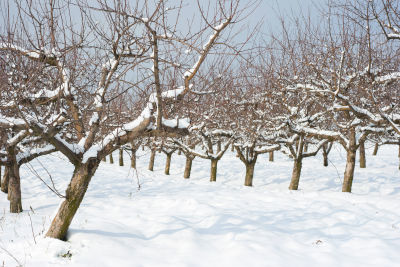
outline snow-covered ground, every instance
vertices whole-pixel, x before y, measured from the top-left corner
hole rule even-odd
[[[28,167],[33,168],[43,178],[49,181],[48,175],[41,165],[45,165],[55,181],[56,188],[63,194],[71,175],[72,166],[58,154],[43,157],[21,170],[24,213],[10,215],[5,193],[0,192],[0,266],[57,266],[61,265],[76,266],[298,266],[400,266],[400,172],[398,168],[397,146],[381,147],[377,157],[370,156],[372,149],[368,150],[367,169],[356,169],[352,194],[340,193],[346,154],[338,147],[334,147],[330,157],[330,167],[323,167],[321,156],[305,159],[299,191],[287,190],[290,180],[292,161],[283,154],[276,153],[274,162],[268,162],[267,155],[260,156],[256,167],[253,187],[244,187],[244,166],[233,153],[227,152],[219,164],[217,182],[209,183],[209,161],[198,159],[193,162],[192,177],[188,180],[183,179],[184,156],[173,155],[170,177],[163,174],[165,158],[164,154],[157,154],[154,172],[147,171],[148,151],[140,151],[137,172],[129,168],[129,158],[125,157],[126,167],[102,163],[91,183],[85,198],[72,223],[67,243],[43,237],[61,200],[45,186]]]

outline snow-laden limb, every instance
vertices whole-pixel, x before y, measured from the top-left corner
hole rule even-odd
[[[54,146],[50,145],[45,145],[47,146],[39,147],[30,148],[32,147],[25,148],[20,150],[22,150],[21,152],[17,154],[17,163],[20,165],[29,162],[34,159],[38,157],[52,153],[56,151],[57,151]]]
[[[398,33],[388,33],[387,36],[388,39],[400,39],[400,34]]]
[[[190,81],[195,75],[199,69],[202,63],[205,59],[210,50],[218,37],[224,28],[225,29],[231,22],[232,18],[230,17],[220,24],[214,27],[214,31],[212,35],[210,35],[208,41],[203,45],[203,49],[200,54],[197,61],[194,64],[191,69],[185,72],[184,75],[185,80]]]
[[[44,55],[41,51],[27,50],[20,46],[9,43],[0,42],[0,51],[3,50],[9,50],[17,52],[22,54],[32,59],[33,59],[37,60],[41,58],[41,55]]]
[[[188,128],[190,124],[190,120],[188,118],[178,119],[167,119],[163,118],[162,121],[162,125],[171,128],[175,128],[186,129]]]
[[[263,145],[255,148],[254,150],[257,154],[261,154],[270,152],[280,150],[281,148],[282,147],[278,144],[274,144],[276,145]]]
[[[114,150],[116,145],[118,145],[126,143],[145,132],[155,130],[153,122],[155,121],[157,112],[156,113],[157,105],[156,107],[157,100],[156,93],[152,93],[147,104],[139,116],[134,120],[124,124],[114,130],[103,138],[101,141],[94,144],[84,151],[82,158],[82,162],[85,163],[91,158],[100,158],[99,154],[104,154],[106,155]],[[189,119],[184,118],[182,119],[177,119],[167,120],[162,124],[167,128],[184,130],[188,128],[189,124]],[[183,95],[183,87],[180,88],[166,91],[162,93],[163,100],[170,99],[178,99],[182,93]]]
[[[14,146],[16,145],[26,137],[28,136],[29,132],[26,130],[22,130],[15,134],[14,136],[7,140],[7,146]]]
[[[349,141],[342,133],[334,131],[325,130],[317,129],[305,126],[294,125],[290,125],[291,130],[296,133],[309,135],[316,138],[331,140],[336,140],[340,142],[344,147],[348,147],[349,145]]]
[[[103,106],[105,99],[105,95],[110,84],[112,76],[115,72],[119,64],[119,60],[113,58],[109,58],[102,66],[101,75],[94,97],[94,111],[89,121],[89,125],[90,129],[85,135],[81,136],[81,139],[84,139],[84,148],[86,149],[90,148],[90,145],[94,142],[95,138],[100,126],[100,122],[102,115],[103,110]]]
[[[15,127],[24,128],[26,127],[26,122],[23,120],[18,118],[8,117],[4,116],[0,114],[0,127],[3,128],[11,128]]]
[[[380,83],[385,83],[395,81],[400,79],[400,72],[394,72],[381,76],[379,76],[375,77],[374,81]]]
[[[217,160],[221,159],[224,154],[229,147],[234,141],[235,137],[233,132],[219,129],[208,130],[201,126],[196,132],[191,128],[191,133],[197,135],[205,149],[206,149],[204,153],[193,148],[183,143],[178,140],[174,140],[174,143],[187,153],[191,154],[197,157],[203,158],[204,159]],[[223,146],[220,151],[214,152],[212,139],[216,137],[224,137],[225,139]]]

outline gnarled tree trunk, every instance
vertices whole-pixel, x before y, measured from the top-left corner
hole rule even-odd
[[[5,168],[2,181],[1,187],[1,191],[5,193],[8,193],[9,176],[9,166],[5,166]]]
[[[192,165],[193,157],[189,156],[186,156],[186,160],[184,174],[184,178],[186,179],[190,178],[191,171]]]
[[[346,165],[343,182],[342,188],[342,192],[351,192],[354,173],[356,161],[356,154],[357,150],[356,141],[355,130],[352,130],[349,137],[349,146],[350,147],[346,148],[347,154],[347,158]]]
[[[112,153],[109,155],[110,163],[110,164],[114,164],[113,156]]]
[[[246,172],[245,181],[244,185],[247,186],[252,186],[253,179],[254,175],[254,169],[256,161],[254,159],[253,161],[245,163],[246,167]]]
[[[217,153],[218,153],[222,150],[222,146],[221,141],[217,141]]]
[[[170,167],[172,155],[172,153],[167,153],[166,156],[165,174],[168,175],[170,174]]]
[[[211,169],[210,178],[210,182],[216,182],[217,172],[217,168],[218,160],[216,159],[211,159]]]
[[[378,143],[375,143],[373,153],[373,154],[371,155],[376,156],[378,151],[379,147]]]
[[[300,178],[301,174],[302,164],[302,157],[301,155],[294,159],[294,166],[293,166],[291,182],[289,188],[291,190],[297,190],[298,188]]]
[[[136,153],[137,149],[135,148],[131,148],[131,167],[135,169],[136,169]]]
[[[274,151],[270,151],[272,152],[269,152],[269,161],[272,162],[274,161]]]
[[[154,167],[154,163],[155,159],[156,151],[155,149],[151,149],[150,162],[149,160],[148,170],[153,171]]]
[[[359,145],[359,154],[360,158],[359,160],[360,164],[360,168],[366,168],[366,164],[365,147],[365,142],[360,142]]]
[[[330,144],[323,144],[322,148],[323,154],[323,166],[327,167],[328,165],[328,156],[332,148],[333,144],[333,142],[328,143]]]
[[[343,184],[342,188],[342,192],[351,192],[353,179],[355,166],[356,158],[356,151],[354,150],[351,150],[347,151],[347,158],[345,171],[344,176]]]
[[[123,153],[123,149],[121,149],[123,148],[119,149],[119,166],[124,166]]]
[[[14,159],[11,165],[9,171],[9,175],[8,194],[8,198],[10,202],[10,212],[13,213],[17,213],[22,212],[21,189],[20,182],[19,167],[14,155]]]
[[[96,159],[91,159],[87,162],[82,164],[75,167],[74,173],[70,183],[66,191],[66,197],[59,208],[57,213],[51,224],[51,225],[46,235],[48,237],[64,240],[66,239],[67,232],[69,227],[76,212],[80,205],[87,190],[89,183],[95,172],[98,167],[99,163]]]

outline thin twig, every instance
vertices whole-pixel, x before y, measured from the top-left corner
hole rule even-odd
[[[44,183],[49,189],[59,197],[62,198],[66,198],[65,196],[60,193],[54,188],[54,189],[45,182],[36,171],[30,163],[27,163],[27,166],[28,168],[31,172],[32,173]]]
[[[29,211],[28,214],[30,221],[31,228],[32,234],[35,244],[37,244],[35,237],[34,230],[33,231],[33,226],[31,216]]]
[[[17,264],[17,267],[21,267],[23,266],[17,258],[13,255],[6,249],[0,245],[0,249],[1,249],[8,255],[17,262],[18,266]],[[3,264],[4,266],[4,261]]]

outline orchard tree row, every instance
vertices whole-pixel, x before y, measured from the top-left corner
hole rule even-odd
[[[257,1],[199,1],[188,4],[184,1],[116,1],[50,0],[45,3],[26,0],[2,5],[3,24],[0,34],[0,164],[6,166],[1,184],[10,201],[10,212],[22,212],[19,168],[38,157],[57,151],[65,156],[74,167],[66,194],[57,193],[63,200],[46,236],[64,239],[72,220],[101,161],[116,150],[129,147],[133,156],[141,144],[147,144],[152,152],[150,164],[154,163],[155,150],[159,150],[167,154],[167,174],[172,153],[180,150],[186,157],[185,179],[189,177],[192,161],[197,156],[211,161],[210,181],[216,181],[218,162],[229,148],[233,148],[246,167],[245,186],[252,186],[253,174],[258,155],[280,150],[294,159],[290,190],[298,190],[303,159],[323,152],[325,163],[334,141],[342,146],[347,153],[342,192],[351,192],[357,153],[365,160],[365,142],[369,140],[379,145],[386,144],[400,144],[400,7],[391,1],[339,1],[322,9],[318,23],[311,17],[283,17],[280,31],[263,40],[257,34],[261,27],[246,27],[246,19],[257,6]]]

